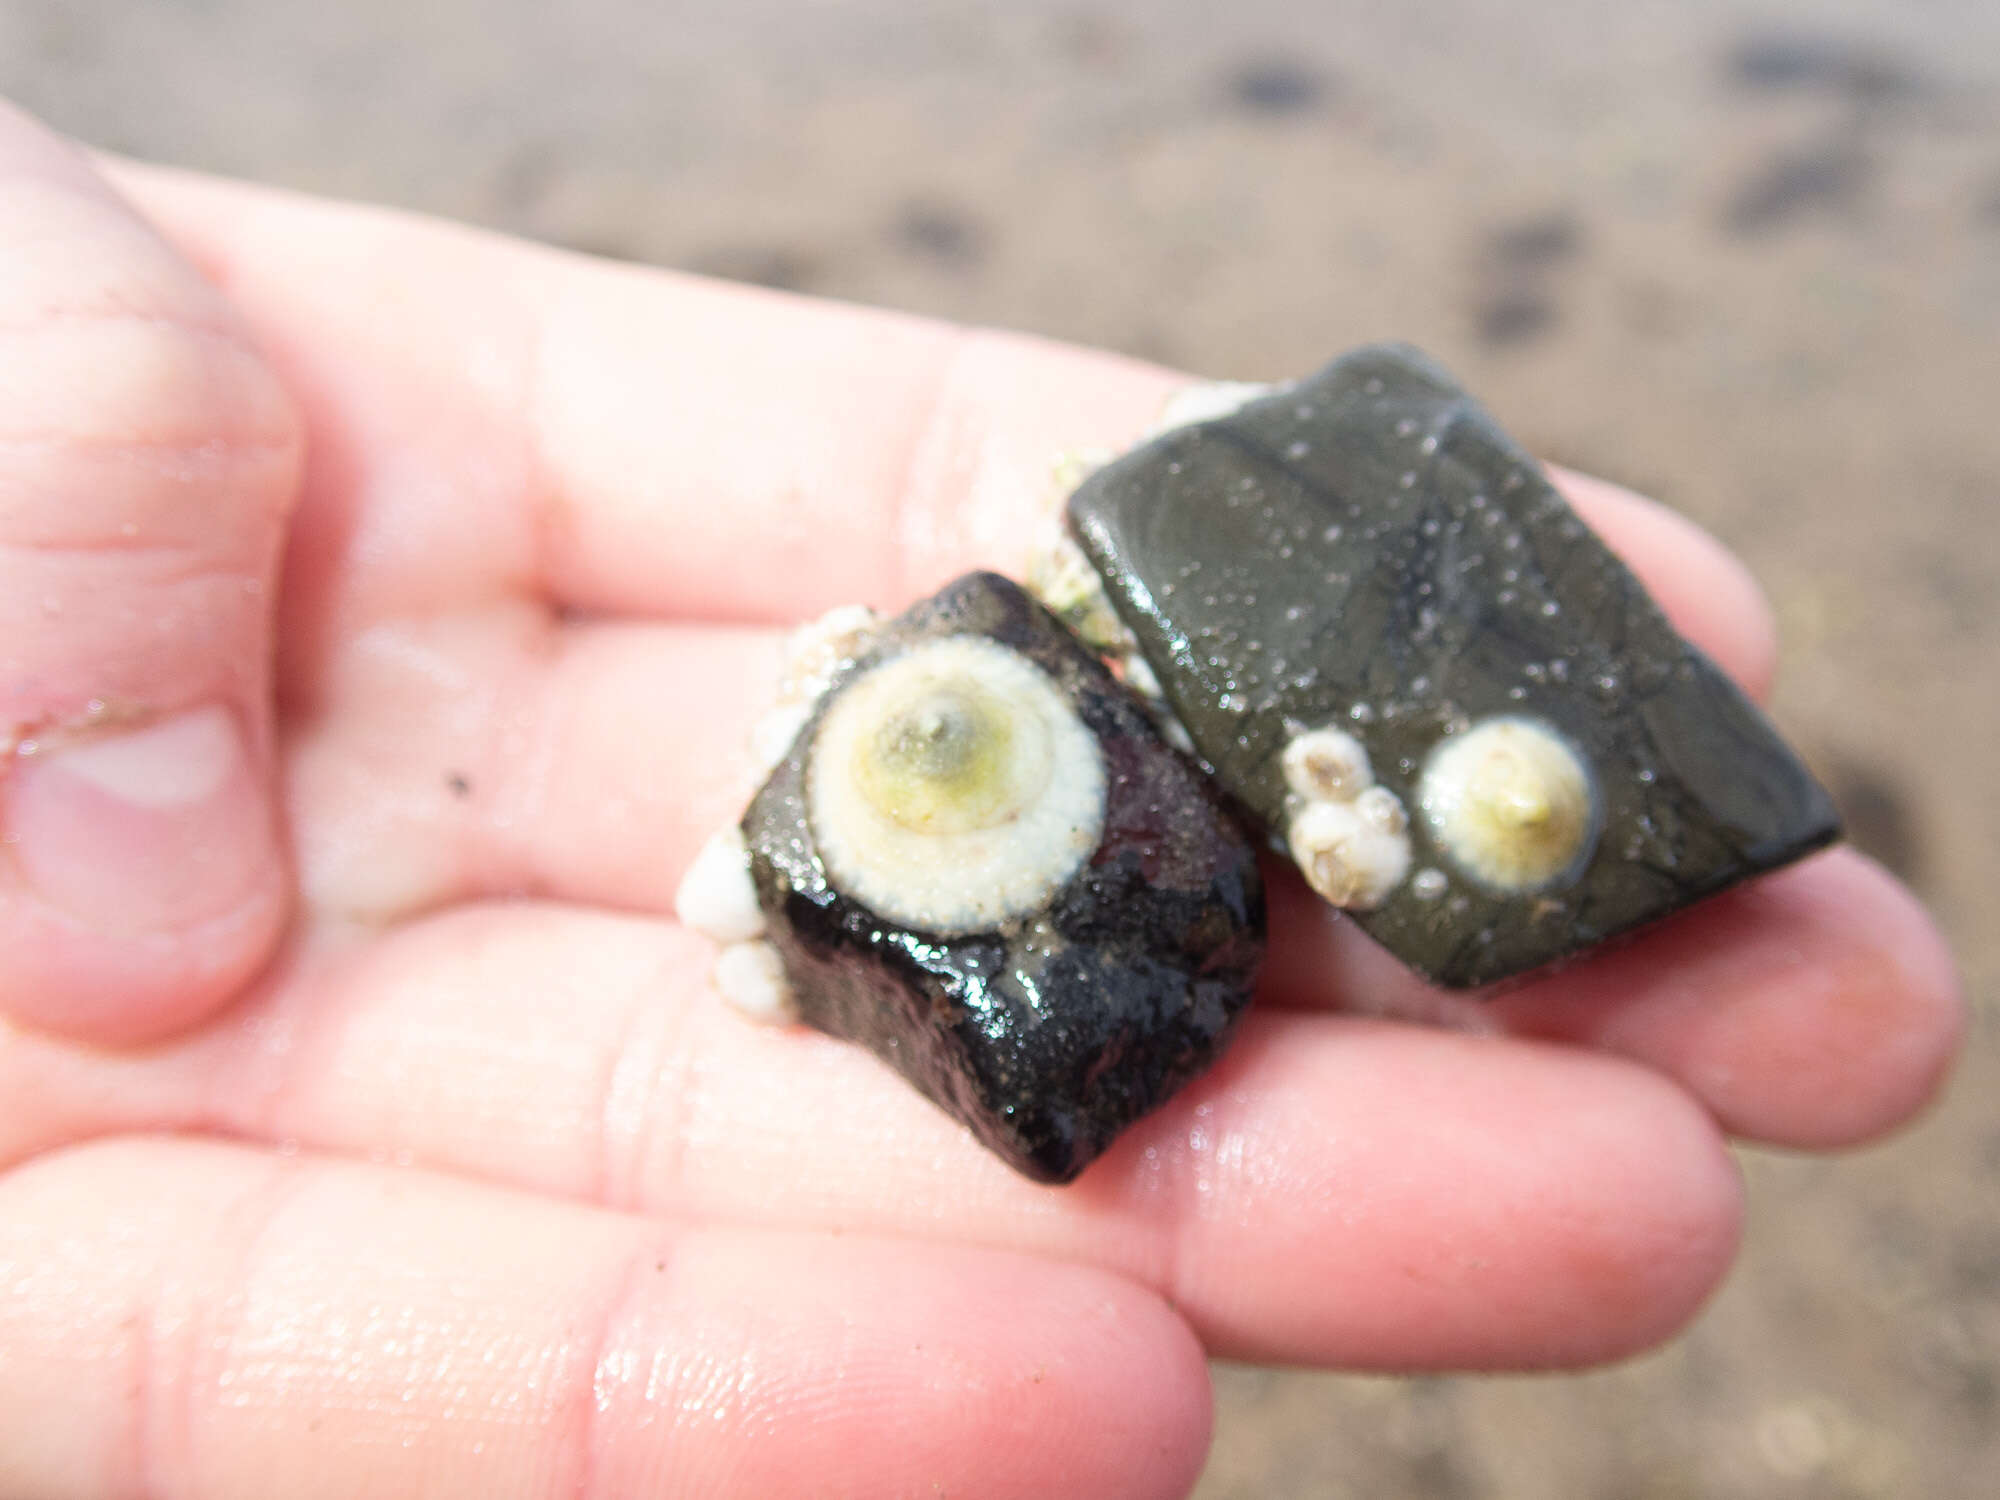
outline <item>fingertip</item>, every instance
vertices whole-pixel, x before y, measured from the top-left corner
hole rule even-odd
[[[1731,1116],[1746,1136],[1798,1149],[1839,1149],[1873,1142],[1916,1119],[1940,1095],[1961,1047],[1969,1016],[1955,960],[1929,913],[1909,889],[1876,862],[1852,848],[1838,848],[1745,894],[1765,924],[1791,935],[1793,945],[1778,956],[1754,1006],[1744,1006],[1735,1036],[1725,1026],[1711,1045],[1768,1061],[1769,1086],[1758,1100],[1732,1100]]]
[[[1829,1147],[1865,1144],[1914,1121],[1942,1095],[1963,1046],[1970,1020],[1970,1008],[1958,964],[1931,914],[1910,889],[1877,862],[1858,851],[1849,851],[1856,902],[1873,908],[1878,926],[1878,972],[1851,975],[1846,992],[1872,995],[1886,1004],[1881,1048],[1874,1071],[1878,1083],[1873,1102],[1861,1098],[1847,1117],[1831,1122],[1823,1143]]]
[[[18,741],[0,765],[0,947],[0,1008],[34,1026],[101,1043],[125,1045],[181,1030],[230,997],[265,959],[285,917],[288,885],[264,760],[238,712],[217,703],[133,725],[44,731]]]
[[[606,1366],[644,1371],[638,1351],[678,1341],[683,1362],[701,1360],[704,1324],[728,1324],[732,1309],[762,1302],[761,1318],[787,1330],[761,1372],[764,1381],[791,1391],[786,1442],[757,1442],[757,1396],[721,1417],[729,1474],[714,1476],[714,1488],[734,1494],[971,1492],[1004,1500],[1071,1494],[1131,1500],[1177,1500],[1192,1489],[1207,1454],[1211,1420],[1210,1388],[1202,1351],[1186,1324],[1155,1296],[1113,1273],[996,1251],[940,1249],[889,1241],[800,1236],[781,1241],[720,1231],[681,1250],[662,1293],[639,1300],[615,1333]],[[605,1385],[599,1428],[612,1463],[601,1470],[610,1494],[643,1490],[643,1470],[619,1466],[648,1449],[626,1425],[643,1418],[647,1393],[623,1382]],[[800,1277],[801,1248],[810,1249],[810,1273]]]
[[[286,927],[289,895],[281,879],[262,883],[229,913],[191,929],[112,940],[74,926],[49,924],[23,938],[18,926],[0,939],[8,946],[9,962],[0,980],[0,1012],[22,1025],[96,1046],[122,1048],[146,1045],[183,1033],[237,1001],[266,967]]]
[[[1573,1320],[1550,1319],[1553,1346],[1534,1365],[1577,1367],[1614,1362],[1643,1352],[1674,1336],[1696,1317],[1725,1280],[1742,1241],[1745,1205],[1741,1173],[1713,1119],[1684,1091],[1644,1069],[1626,1066],[1616,1115],[1601,1114],[1591,1123],[1605,1132],[1588,1161],[1597,1179],[1569,1185],[1571,1203],[1603,1206],[1592,1232],[1571,1235],[1567,1248],[1578,1302]]]
[[[1964,1038],[1968,1011],[1956,963],[1928,911],[1900,881],[1861,852],[1843,846],[1741,892],[1738,913],[1723,913],[1724,920],[1756,924],[1763,941],[1743,944],[1745,973],[1706,1026],[1693,1028],[1679,1057],[1692,1076],[1706,1083],[1725,1127],[1747,1139],[1792,1149],[1837,1150],[1875,1142],[1917,1119],[1941,1093]]]
[[[1718,896],[1602,956],[1493,1001],[1497,1013],[1520,1032],[1594,1045],[1633,1058],[1679,1081],[1735,1136],[1794,1149],[1836,1149],[1869,1142],[1909,1122],[1939,1093],[1962,1041],[1968,1013],[1953,958],[1928,913],[1910,892],[1877,864],[1842,846]]]
[[[0,1009],[26,1024],[102,1043],[139,1042],[180,1030],[226,1001],[266,958],[286,918],[289,885],[272,787],[268,674],[275,572],[303,462],[302,425],[289,394],[251,346],[226,302],[98,178],[81,152],[15,109],[0,114],[0,492],[0,633],[12,648],[0,685]]]
[[[1742,1203],[1733,1163],[1713,1122],[1691,1099],[1649,1071],[1623,1060],[1507,1037],[1473,1037],[1375,1021],[1289,1015],[1249,1025],[1218,1072],[1195,1087],[1179,1138],[1154,1133],[1143,1166],[1192,1190],[1165,1259],[1176,1306],[1191,1309],[1219,1355],[1383,1370],[1563,1368],[1601,1363],[1653,1345],[1683,1325],[1720,1283],[1740,1236]]]

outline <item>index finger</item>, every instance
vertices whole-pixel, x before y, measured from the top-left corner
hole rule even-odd
[[[458,461],[483,476],[505,469],[512,513],[467,519],[488,555],[510,544],[525,552],[518,568],[564,607],[592,612],[742,621],[793,621],[850,600],[895,608],[972,566],[1018,570],[1063,455],[1123,448],[1143,432],[1187,376],[1103,352],[654,270],[613,265],[427,221],[130,165],[115,168],[124,187],[241,303],[282,366],[295,373],[314,424],[336,428],[324,444],[366,479],[367,411],[436,407],[425,434],[458,433]],[[1693,524],[1611,485],[1558,475],[1580,512],[1631,565],[1685,633],[1755,692],[1769,676],[1769,614],[1747,572]],[[411,565],[436,568],[436,554],[423,551]]]

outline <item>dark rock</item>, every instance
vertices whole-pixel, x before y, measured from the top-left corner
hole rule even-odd
[[[1070,500],[1070,522],[1201,754],[1221,783],[1277,835],[1288,815],[1280,752],[1297,730],[1337,724],[1364,744],[1377,778],[1411,809],[1412,873],[1376,909],[1354,913],[1363,928],[1427,977],[1454,986],[1482,985],[1562,958],[1822,846],[1839,835],[1831,801],[1757,711],[1712,663],[1675,633],[1634,577],[1577,518],[1536,466],[1442,370],[1412,349],[1384,345],[1351,352],[1320,373],[1220,419],[1172,431],[1099,471]],[[1470,723],[1518,715],[1552,726],[1582,757],[1596,780],[1596,832],[1589,856],[1553,884],[1515,893],[1493,890],[1456,867],[1418,817],[1417,782],[1431,750]]]
[[[1254,848],[1199,768],[1165,744],[1140,703],[1048,613],[1003,577],[969,574],[884,628],[865,655],[837,680],[746,813],[742,824],[757,892],[805,1022],[871,1049],[1021,1172],[1054,1183],[1073,1178],[1127,1126],[1163,1102],[1217,1058],[1252,992],[1263,949],[1263,898]],[[920,643],[958,635],[986,636],[1046,670],[1098,742],[1107,775],[1102,837],[1082,868],[1032,915],[990,931],[948,935],[907,929],[834,886],[806,812],[805,786],[815,728],[839,693],[871,669]]]

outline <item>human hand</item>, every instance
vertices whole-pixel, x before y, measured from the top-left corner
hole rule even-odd
[[[1182,377],[1097,354],[561,256],[462,231],[159,172],[118,168],[119,185],[207,279],[191,274],[61,148],[15,118],[0,122],[1,534],[8,573],[0,722],[17,736],[0,797],[0,1275],[0,1492],[9,1496],[802,1493],[1148,1496],[1184,1493],[1201,1463],[1209,1415],[1202,1355],[1374,1368],[1550,1366],[1609,1359],[1670,1334],[1717,1282],[1734,1248],[1739,1200],[1722,1133],[1809,1148],[1863,1141],[1909,1116],[1935,1088],[1961,1024],[1949,961],[1911,898],[1857,854],[1837,849],[1435,1027],[1399,1019],[1442,1003],[1290,882],[1274,881],[1269,982],[1223,1063],[1066,1189],[1017,1179],[867,1055],[812,1033],[747,1026],[708,993],[709,947],[664,916],[685,860],[743,801],[747,733],[774,682],[781,625],[853,599],[894,608],[974,564],[1012,570],[1056,453],[1128,442]],[[1683,521],[1607,486],[1570,478],[1570,495],[1691,637],[1757,691],[1773,652],[1765,609],[1737,565]]]

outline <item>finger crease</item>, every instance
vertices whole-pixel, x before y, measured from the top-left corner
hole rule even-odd
[[[298,1162],[273,1158],[267,1171],[242,1193],[219,1218],[215,1235],[185,1250],[202,1258],[225,1246],[223,1273],[203,1284],[190,1274],[183,1285],[193,1305],[176,1318],[166,1306],[186,1262],[169,1260],[156,1269],[153,1283],[130,1315],[135,1351],[132,1382],[130,1454],[137,1493],[145,1495],[191,1493],[202,1488],[195,1472],[195,1434],[204,1404],[212,1404],[222,1385],[234,1330],[226,1326],[242,1309],[245,1288],[262,1243],[285,1208],[310,1182],[312,1174]]]
[[[664,972],[660,981],[660,994],[681,994],[680,1002],[655,1005],[660,1017],[652,1033],[656,1051],[650,1062],[641,1117],[636,1121],[638,1149],[634,1150],[629,1201],[636,1211],[656,1213],[685,1206],[688,1195],[690,1121],[698,1114],[699,1069],[695,1039],[697,1009],[704,986],[669,985]]]
[[[544,600],[555,598],[556,550],[560,538],[572,529],[567,521],[568,504],[547,451],[546,401],[543,395],[549,338],[550,312],[545,308],[527,314],[521,359],[520,418],[514,425],[521,433],[521,492],[527,513],[527,555],[522,589],[532,597]]]
[[[659,1002],[658,994],[642,987],[629,998],[620,1031],[608,1056],[602,1080],[596,1200],[608,1207],[628,1212],[641,1211],[648,1139],[662,1134],[670,1142],[680,1136],[678,1111],[661,1108],[678,1095],[680,1068],[669,1074],[667,1059],[686,1056],[672,1008]]]
[[[601,1493],[601,1477],[611,1470],[604,1453],[613,1440],[612,1430],[602,1420],[620,1388],[648,1375],[637,1367],[633,1350],[620,1348],[618,1335],[636,1305],[671,1273],[676,1235],[664,1230],[643,1235],[624,1263],[598,1313],[590,1339],[581,1345],[588,1355],[575,1365],[574,1391],[562,1405],[571,1414],[562,1426],[573,1434],[574,1470],[570,1482],[556,1491],[577,1500],[592,1500]]]

